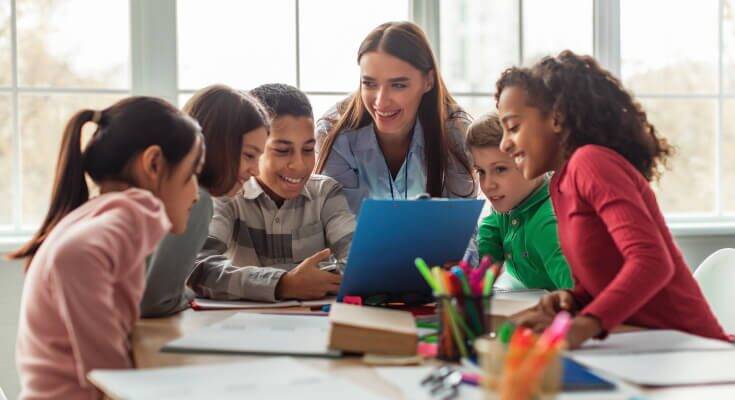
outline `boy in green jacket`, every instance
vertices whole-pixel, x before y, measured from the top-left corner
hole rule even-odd
[[[546,178],[542,177],[529,181],[524,178],[511,157],[500,150],[503,133],[497,114],[486,114],[472,123],[467,132],[466,144],[472,154],[481,189],[493,207],[493,213],[481,221],[477,235],[477,248],[480,257],[490,255],[494,262],[504,262],[506,271],[526,287],[551,290],[571,288],[573,284],[570,271],[559,244],[557,236],[557,221],[553,211]]]

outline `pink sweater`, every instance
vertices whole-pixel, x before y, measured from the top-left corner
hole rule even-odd
[[[21,378],[21,399],[95,399],[102,395],[85,379],[88,371],[99,368],[118,369],[131,367],[129,335],[139,315],[139,305],[143,293],[145,277],[145,258],[169,230],[170,224],[161,202],[149,192],[139,189],[129,189],[125,191],[105,194],[90,200],[64,218],[50,234],[33,259],[26,277],[22,300],[16,351],[17,365]]]

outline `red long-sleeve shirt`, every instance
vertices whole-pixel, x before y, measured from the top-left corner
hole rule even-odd
[[[554,176],[550,188],[552,201],[558,220],[558,237],[574,278],[573,296],[581,307],[581,314],[594,316],[599,319],[605,332],[622,323],[656,329],[675,329],[706,337],[729,340],[712,312],[665,223],[652,189],[641,173],[621,155],[613,150],[602,146],[587,145],[578,149]]]

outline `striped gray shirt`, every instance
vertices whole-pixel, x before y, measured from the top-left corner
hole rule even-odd
[[[198,296],[216,299],[244,299],[266,301],[275,301],[275,288],[281,276],[306,258],[327,247],[331,249],[336,262],[345,263],[355,226],[355,220],[339,183],[329,177],[312,174],[298,198],[286,200],[280,208],[262,188],[256,178],[251,178],[236,197],[215,199],[213,217],[209,227],[209,234],[202,250],[198,255],[188,283]]]

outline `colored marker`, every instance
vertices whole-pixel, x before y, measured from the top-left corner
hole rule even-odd
[[[512,373],[518,368],[532,347],[535,341],[533,333],[530,329],[523,327],[519,327],[513,334],[510,341],[508,352],[506,356],[504,369],[506,373]]]
[[[545,348],[549,348],[564,338],[571,325],[571,315],[565,311],[561,311],[556,316],[552,323],[543,333],[539,339],[538,346]]]
[[[507,345],[510,341],[513,334],[516,328],[514,323],[509,321],[505,321],[500,327],[497,334],[498,339],[502,344]]]
[[[464,257],[460,262],[459,264],[460,268],[462,268],[463,272],[468,276],[472,269],[472,267],[469,260],[471,256],[470,253],[466,253]]]
[[[465,299],[465,310],[468,314],[477,334],[482,334],[483,332],[481,320],[482,316],[480,316],[472,299]],[[472,296],[472,292],[461,268],[459,267],[453,267],[451,271],[453,277],[458,281],[466,296]]]
[[[486,268],[489,268],[491,263],[491,259],[490,256],[487,255],[482,258],[478,267],[480,271],[484,271],[488,269]]]
[[[490,269],[485,273],[483,287],[483,296],[488,296],[491,294],[493,285],[499,274],[499,264],[494,264],[491,269]]]
[[[431,288],[433,292],[437,292],[437,288],[436,283],[432,277],[428,266],[422,258],[419,257],[415,259],[415,264],[420,273],[427,282]]]
[[[440,295],[444,294],[443,280],[441,275],[441,271],[439,267],[433,267],[431,270],[433,276],[433,280],[435,284],[436,289],[435,290],[435,294]]]
[[[457,277],[465,294],[466,295],[470,295],[472,294],[471,289],[462,268],[455,266],[456,267],[452,267],[451,271],[453,275]]]

